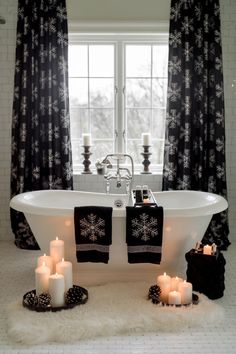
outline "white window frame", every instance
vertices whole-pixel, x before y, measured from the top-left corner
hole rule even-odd
[[[125,97],[124,93],[125,87],[124,82],[125,78],[124,74],[125,66],[125,45],[128,44],[168,44],[168,35],[167,31],[160,30],[160,32],[150,33],[138,33],[138,30],[134,33],[113,33],[109,32],[105,33],[94,33],[72,32],[69,33],[69,45],[78,43],[101,44],[115,44],[114,69],[115,82],[114,99],[115,111],[114,134],[113,134],[115,141],[114,145],[115,149],[115,152],[124,152],[126,135],[125,128],[125,103],[124,101]],[[162,173],[162,165],[151,164],[151,170],[156,173]],[[80,172],[83,168],[82,164],[73,170],[76,173]],[[135,165],[135,170],[140,171],[141,165]],[[95,171],[95,167],[91,166],[91,170]]]

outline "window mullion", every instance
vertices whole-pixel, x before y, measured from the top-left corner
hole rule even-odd
[[[117,77],[116,78],[116,82],[118,90],[117,95],[117,99],[116,120],[116,128],[118,135],[116,143],[116,151],[120,153],[125,151],[124,150],[124,141],[123,137],[124,125],[124,114],[123,85],[124,85],[123,80],[123,45],[122,41],[118,41],[117,43],[116,68]]]

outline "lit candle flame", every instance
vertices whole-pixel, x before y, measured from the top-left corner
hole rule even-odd
[[[56,237],[56,240],[58,240],[58,237]]]
[[[46,263],[44,262],[42,262],[42,266],[46,266]]]
[[[64,262],[64,258],[62,258],[62,262]]]
[[[46,257],[46,253],[45,252],[43,256]]]

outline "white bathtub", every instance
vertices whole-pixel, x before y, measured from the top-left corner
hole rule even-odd
[[[11,199],[10,205],[13,209],[23,212],[43,253],[49,253],[49,242],[57,237],[65,241],[65,258],[73,262],[73,267],[77,280],[85,284],[101,283],[107,281],[141,280],[148,279],[155,283],[156,275],[164,271],[173,276],[185,276],[186,268],[185,253],[195,246],[196,241],[200,241],[213,215],[227,209],[229,203],[222,197],[211,193],[192,191],[180,191],[154,192],[157,203],[164,207],[164,216],[162,260],[160,265],[146,264],[127,264],[127,248],[125,238],[125,206],[128,202],[127,195],[108,194],[58,190],[43,190],[20,194]],[[108,264],[96,263],[77,263],[76,258],[73,215],[75,206],[84,206],[87,205],[113,206],[112,243],[110,247],[110,256]],[[115,207],[115,200],[121,200],[124,205],[119,208]]]

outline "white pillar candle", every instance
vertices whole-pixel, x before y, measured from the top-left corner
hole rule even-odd
[[[49,280],[49,293],[51,297],[51,303],[52,307],[59,307],[64,306],[65,302],[65,283],[64,276],[56,273],[57,274],[54,274],[50,275]]]
[[[168,295],[168,304],[173,305],[180,305],[181,303],[181,296],[180,292],[173,290],[175,291],[170,291]]]
[[[192,301],[192,284],[190,282],[186,282],[186,280],[185,280],[179,284],[178,291],[180,292],[181,296],[181,304],[185,304],[183,305],[190,304]]]
[[[53,259],[55,267],[56,265],[56,264],[62,260],[63,257],[64,259],[64,242],[63,240],[59,240],[57,236],[56,239],[51,241],[50,244],[50,255]]]
[[[160,300],[165,303],[169,302],[168,301],[168,295],[170,291],[171,285],[171,277],[164,273],[164,274],[157,277],[157,284],[160,288],[161,289]]]
[[[142,133],[142,145],[145,146],[150,146],[151,141],[151,137],[150,133]]]
[[[43,264],[35,269],[35,281],[36,291],[36,295],[39,295],[43,293],[48,293],[49,286],[49,282],[50,270],[43,262]]]
[[[83,142],[82,141],[83,146],[91,146],[91,134],[82,134],[82,140]]]
[[[183,282],[183,279],[176,276],[177,277],[172,277],[171,280],[171,291],[178,291],[178,286],[180,282]]]
[[[211,255],[212,253],[212,246],[208,245],[205,245],[203,248],[203,254],[207,255]]]
[[[45,263],[45,264],[50,270],[50,274],[54,273],[53,272],[53,258],[51,256],[47,256],[45,253],[43,256],[38,257],[37,262],[37,266],[39,267]]]
[[[72,267],[72,263],[68,261],[64,261],[64,259],[63,257],[62,261],[56,264],[56,273],[61,274],[64,276],[65,282],[65,291],[68,291],[68,289],[73,287],[73,282]]]

